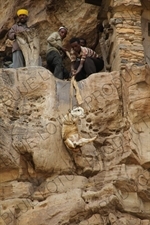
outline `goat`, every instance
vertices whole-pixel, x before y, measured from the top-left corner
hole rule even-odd
[[[69,150],[77,151],[81,149],[79,148],[82,147],[84,145],[93,141],[98,137],[96,136],[92,138],[89,138],[89,139],[81,137],[81,136],[78,129],[77,123],[80,118],[84,118],[85,114],[84,113],[84,109],[81,107],[77,107],[65,115],[62,121],[62,137],[66,146]]]

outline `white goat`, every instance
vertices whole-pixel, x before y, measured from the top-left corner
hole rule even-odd
[[[89,138],[89,139],[81,137],[79,133],[77,123],[79,119],[84,117],[85,116],[84,111],[84,109],[80,107],[77,107],[67,114],[64,117],[62,121],[63,122],[62,127],[62,137],[67,148],[71,150],[77,151],[81,149],[79,148],[82,147],[84,145],[93,141],[98,137],[96,136],[92,138]]]

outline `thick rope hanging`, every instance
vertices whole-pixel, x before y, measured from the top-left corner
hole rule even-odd
[[[70,102],[70,107],[72,110],[72,106],[73,102],[72,103],[73,95],[73,91],[75,88],[75,93],[76,91],[75,95],[79,106],[80,105],[83,103],[83,99],[82,99],[78,85],[74,77],[74,75],[71,79],[70,94],[70,99],[71,97]]]

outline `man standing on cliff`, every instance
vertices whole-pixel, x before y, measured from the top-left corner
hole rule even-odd
[[[47,54],[46,56],[48,68],[54,75],[56,77],[60,79],[66,79],[69,77],[69,73],[68,72],[64,67],[63,63],[63,59],[66,53],[66,51],[67,49],[62,46],[62,43],[67,34],[67,28],[63,26],[61,26],[58,30],[57,32],[54,32],[48,37],[47,42],[48,43],[47,48]]]
[[[17,42],[16,37],[17,33],[22,32],[29,29],[27,25],[28,17],[28,11],[25,9],[20,9],[17,11],[18,21],[18,22],[12,26],[12,27],[8,33],[8,38],[11,40],[13,40],[12,54],[13,60],[13,68],[25,67],[25,62],[24,57],[20,48]]]

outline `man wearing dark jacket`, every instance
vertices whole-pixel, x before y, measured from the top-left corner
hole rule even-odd
[[[64,68],[63,61],[64,55],[66,54],[66,50],[63,46],[62,43],[64,38],[66,37],[67,33],[67,28],[63,26],[61,26],[58,30],[57,32],[54,32],[48,37],[47,42],[48,43],[47,48],[47,56],[46,54],[48,68],[54,75],[56,77],[60,79],[65,79],[69,77],[69,75],[68,71]]]
[[[9,32],[8,33],[8,38],[11,40],[13,40],[12,54],[13,62],[13,68],[25,67],[25,62],[24,57],[20,48],[17,42],[16,37],[16,36],[18,32],[22,32],[29,29],[27,25],[28,17],[28,11],[25,9],[20,9],[17,11],[18,21],[18,22],[12,26]]]

